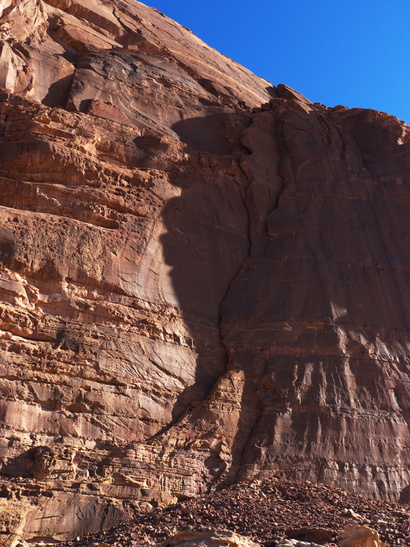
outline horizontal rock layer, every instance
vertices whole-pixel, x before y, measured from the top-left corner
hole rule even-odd
[[[408,273],[409,128],[395,118],[375,111],[315,105],[284,85],[274,87],[211,49],[185,29],[139,2],[91,0],[3,0],[1,4],[0,103],[0,379],[2,430],[0,442],[3,523],[0,530],[5,546],[18,536],[36,542],[61,540],[110,526],[144,510],[198,493],[198,488],[277,473],[335,484],[380,497],[398,499],[410,484]]]

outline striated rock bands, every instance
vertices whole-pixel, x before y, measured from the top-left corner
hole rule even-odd
[[[259,476],[284,475],[339,485],[377,497],[408,502],[410,449],[409,423],[408,216],[409,127],[390,116],[375,111],[315,105],[283,84],[275,87],[215,51],[159,12],[134,1],[80,0],[1,0],[0,5],[0,373],[1,542],[6,546],[20,536],[34,543],[60,541],[109,527],[144,510],[197,494],[201,482],[206,488]]]
[[[249,193],[253,194],[251,215],[253,232],[251,252],[222,305],[222,330],[231,361],[244,371],[247,405],[258,407],[242,461],[245,478],[261,470],[290,473],[298,477],[317,479],[372,493],[400,492],[400,481],[407,481],[409,392],[408,387],[408,316],[405,304],[409,286],[405,204],[408,198],[404,178],[391,178],[388,156],[392,152],[406,173],[409,160],[408,146],[399,142],[401,133],[407,134],[408,128],[394,119],[378,113],[306,106],[295,102],[289,104],[277,99],[272,101],[272,111],[255,114],[257,126],[245,130],[243,138],[252,151],[248,165],[265,154],[264,144],[275,129],[277,170],[270,175],[271,203],[258,187],[260,162],[256,161]],[[370,158],[383,154],[387,156],[385,173],[377,172]],[[360,134],[366,126],[377,135],[382,134],[380,141],[363,139]]]

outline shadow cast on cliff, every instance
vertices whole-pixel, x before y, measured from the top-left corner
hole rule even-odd
[[[168,201],[163,212],[163,221],[168,231],[161,237],[165,261],[172,269],[170,274],[173,288],[183,315],[184,322],[192,338],[192,346],[198,352],[194,382],[180,394],[173,410],[172,421],[168,428],[207,396],[214,383],[226,370],[227,356],[219,330],[220,314],[220,305],[228,288],[230,279],[226,279],[226,273],[221,271],[215,257],[219,255],[218,240],[214,233],[217,228],[212,225],[214,212],[210,203],[212,194],[219,191],[209,178],[209,171],[200,158],[201,154],[223,156],[230,155],[230,147],[223,135],[224,125],[229,118],[228,114],[206,116],[202,118],[192,118],[176,123],[172,128],[189,148],[190,163],[176,166],[171,173],[172,184],[182,189],[181,196]]]
[[[181,392],[174,406],[171,423],[158,434],[165,432],[184,416],[191,414],[193,420],[200,418],[201,410],[195,408],[210,395],[213,387],[229,368],[229,356],[221,334],[221,305],[233,280],[239,272],[249,252],[249,218],[243,199],[244,188],[235,180],[236,174],[232,169],[235,145],[246,156],[248,152],[239,145],[240,131],[233,146],[232,136],[226,137],[226,128],[233,125],[247,127],[250,120],[246,113],[224,113],[189,119],[176,123],[172,128],[186,146],[190,159],[172,169],[171,182],[181,189],[181,195],[168,201],[163,212],[163,221],[167,229],[161,240],[165,261],[171,268],[170,276],[174,292],[183,316],[184,322],[192,338],[192,345],[197,354],[195,376],[192,383]],[[211,476],[217,479],[222,472],[211,455],[205,460]],[[233,446],[233,452],[239,451]]]
[[[340,213],[338,200],[325,203],[315,195],[326,190],[326,180],[319,186],[309,185],[306,200],[293,195],[275,211],[274,232],[282,237],[267,237],[250,259],[249,234],[249,213],[244,205],[243,192],[232,173],[234,140],[225,133],[231,119],[229,113],[180,121],[172,127],[188,148],[189,160],[174,167],[171,178],[173,184],[181,189],[181,195],[168,201],[162,217],[167,230],[161,239],[165,261],[171,268],[170,276],[175,294],[198,355],[194,381],[180,395],[174,407],[173,423],[208,396],[213,385],[228,370],[243,370],[246,396],[242,401],[236,435],[230,452],[236,457],[232,470],[242,462],[255,462],[254,440],[268,440],[267,455],[272,463],[267,466],[273,473],[277,462],[284,461],[290,474],[296,473],[300,447],[296,442],[287,451],[286,438],[288,430],[298,438],[310,427],[311,439],[305,451],[306,472],[316,479],[321,476],[326,435],[330,432],[335,438],[332,448],[340,460],[361,464],[354,450],[345,451],[338,429],[347,411],[353,413],[355,405],[377,418],[378,414],[365,394],[350,390],[350,382],[368,385],[375,402],[382,385],[388,393],[389,376],[372,354],[366,354],[369,342],[384,344],[383,330],[407,328],[406,314],[395,287],[402,285],[404,295],[408,285],[391,266],[389,255],[378,238],[380,218],[389,218],[380,202],[380,210],[368,219],[375,234],[374,249],[369,250],[362,224],[351,220],[362,216],[362,207],[359,202],[346,200]],[[246,316],[253,318],[252,344],[243,348],[243,362],[221,333],[221,307],[234,306],[231,321],[238,317],[245,322],[244,307],[234,305],[235,301],[245,298],[240,289],[241,284],[232,285],[246,260],[250,265],[243,279],[250,304],[246,308]],[[305,412],[313,400],[318,400],[321,381],[325,396],[311,416],[337,407],[337,419],[326,418],[321,434]],[[304,139],[295,143],[295,150],[286,152],[304,165],[312,154]],[[340,180],[347,180],[345,191],[349,196],[349,176],[343,159],[336,154],[331,165],[340,164]],[[362,261],[363,250],[372,255],[375,265],[383,259],[386,263],[376,277],[371,259],[368,265]],[[270,337],[279,324],[284,330],[281,354]],[[408,407],[405,397],[406,388],[395,389],[397,401],[405,412]],[[310,373],[312,388],[301,395],[294,382],[304,385]],[[255,371],[254,353],[265,351],[260,372]],[[330,145],[324,144],[323,153],[318,155],[318,170],[329,155]],[[403,358],[398,364],[397,381],[400,385],[399,376],[406,373],[407,361]],[[398,301],[392,306],[392,296],[385,296],[384,286],[390,286]],[[296,183],[302,188],[310,183],[309,177],[300,175]],[[389,461],[394,451],[381,449],[379,457]],[[343,260],[335,258],[335,249],[348,254]],[[297,244],[305,251],[303,260],[296,254]],[[283,432],[282,415],[287,415],[290,421]],[[340,233],[353,234],[346,241],[337,239]],[[381,397],[386,411],[392,412],[392,406]],[[335,188],[328,183],[329,200]],[[386,352],[386,356],[394,361],[394,351]],[[286,230],[287,222],[293,222],[293,231]],[[363,370],[371,370],[369,383]],[[215,460],[210,458],[207,464],[210,469]],[[250,451],[242,458],[247,445]],[[380,362],[384,359],[381,345]],[[403,309],[398,317],[394,311]],[[283,256],[295,258],[285,261]]]
[[[58,107],[64,107],[66,103],[67,97],[73,81],[74,74],[66,76],[51,84],[47,93],[43,99],[42,102],[45,106],[53,108]]]

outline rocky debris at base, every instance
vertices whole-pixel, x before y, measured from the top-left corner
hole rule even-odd
[[[114,547],[146,547],[160,544],[182,531],[229,530],[265,547],[289,547],[318,545],[353,547],[409,546],[410,540],[410,507],[367,498],[323,485],[280,478],[273,478],[248,484],[240,484],[159,510],[144,514],[134,521],[73,543],[63,543],[64,547],[95,547],[103,542]],[[349,532],[357,529],[374,531],[376,535],[369,534],[355,535]]]

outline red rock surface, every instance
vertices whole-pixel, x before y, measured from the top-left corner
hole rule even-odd
[[[408,501],[410,452],[409,417],[408,209],[409,127],[390,116],[375,111],[317,106],[283,84],[275,87],[217,53],[189,32],[153,9],[131,0],[3,0],[0,5],[0,352],[1,478],[2,542],[6,545],[18,536],[33,541],[54,542],[106,528],[138,513],[196,493],[200,482],[217,484],[275,475],[325,482],[386,499]]]

